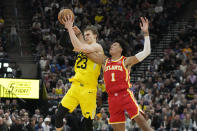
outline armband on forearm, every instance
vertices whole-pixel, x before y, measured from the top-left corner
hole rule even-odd
[[[138,60],[141,61],[143,60],[150,54],[151,50],[150,44],[150,40],[149,36],[145,36],[144,40],[145,38],[144,47],[143,51],[140,52],[135,55]]]

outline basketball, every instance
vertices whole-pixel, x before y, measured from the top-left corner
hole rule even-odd
[[[62,19],[64,19],[64,16],[71,15],[72,17],[72,21],[74,21],[74,16],[75,18],[73,11],[70,9],[64,9],[60,10],[60,12],[58,14],[58,19],[61,24],[63,24]]]

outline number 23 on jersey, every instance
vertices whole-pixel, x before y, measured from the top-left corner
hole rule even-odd
[[[86,69],[87,65],[87,60],[88,62],[87,56],[83,55],[85,54],[80,53],[77,57],[77,68]]]

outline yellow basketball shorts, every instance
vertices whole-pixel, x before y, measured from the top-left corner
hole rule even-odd
[[[81,85],[81,84],[77,82],[73,82],[71,86],[71,87],[63,98],[61,102],[62,106],[70,110],[69,111],[71,114],[77,106],[80,105],[82,111],[82,115],[86,118],[90,118],[89,117],[93,120],[96,112],[96,102],[97,88],[91,89],[93,88],[89,86]]]

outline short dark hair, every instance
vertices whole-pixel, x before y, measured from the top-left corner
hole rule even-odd
[[[125,41],[121,39],[117,39],[113,41],[113,43],[118,42],[116,43],[120,43],[119,44],[122,49],[122,55],[124,55],[125,56],[127,51],[125,50],[127,49]]]
[[[97,39],[99,34],[98,33],[97,27],[92,25],[90,25],[86,27],[83,31],[84,32],[89,30],[92,31],[93,34],[96,35],[97,35]]]

